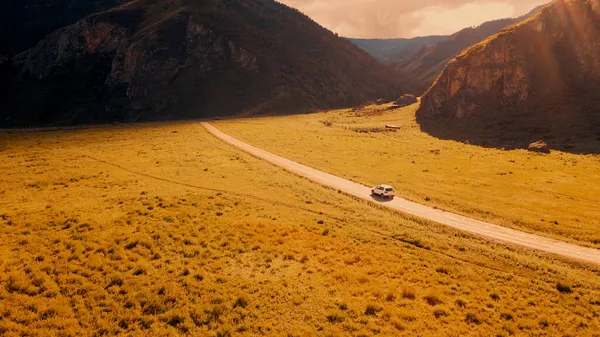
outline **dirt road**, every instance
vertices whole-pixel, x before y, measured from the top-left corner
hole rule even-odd
[[[292,161],[242,142],[222,132],[208,123],[203,122],[202,125],[212,134],[218,138],[262,159],[324,185],[340,190],[344,192],[385,206],[402,212],[449,226],[467,232],[505,243],[517,245],[577,260],[594,263],[600,265],[600,250],[580,246],[488,223],[474,219],[429,207],[397,197],[393,200],[389,201],[374,199],[371,195],[371,188]]]

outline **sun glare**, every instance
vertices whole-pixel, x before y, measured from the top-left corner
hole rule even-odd
[[[512,5],[500,3],[493,3],[477,4],[471,3],[452,9],[445,8],[441,6],[434,6],[428,7],[414,13],[413,15],[421,20],[421,24],[417,28],[413,29],[411,35],[416,36],[423,36],[437,34],[451,34],[460,30],[466,27],[479,25],[484,22],[494,20],[501,18],[506,18],[515,16],[515,9]]]

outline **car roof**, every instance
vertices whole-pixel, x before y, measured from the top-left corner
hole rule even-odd
[[[393,190],[392,186],[388,185],[379,185],[380,187],[387,188],[392,188]]]

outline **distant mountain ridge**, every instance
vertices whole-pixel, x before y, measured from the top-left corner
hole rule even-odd
[[[0,125],[71,124],[121,120],[128,121],[181,118],[192,118],[231,114],[280,113],[304,112],[313,109],[354,105],[381,98],[394,99],[404,93],[416,92],[414,81],[384,66],[353,44],[325,29],[295,9],[270,0],[169,0],[138,0],[102,13],[95,14],[51,34],[26,52],[1,65],[2,76],[5,98],[0,103]]]
[[[386,62],[404,57],[423,47],[428,46],[447,39],[450,36],[444,35],[434,36],[430,36],[410,38],[380,39],[367,39],[349,38],[349,40],[382,62]]]

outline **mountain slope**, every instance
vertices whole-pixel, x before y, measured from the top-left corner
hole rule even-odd
[[[401,58],[414,52],[426,46],[428,46],[447,39],[449,37],[440,35],[441,36],[430,36],[411,38],[381,39],[362,39],[350,38],[349,40],[379,60],[384,62]]]
[[[255,0],[228,0],[214,1],[174,0],[167,2],[155,0],[140,0],[90,17],[50,35],[36,46],[14,59],[15,91],[4,124],[29,125],[39,123],[80,123],[116,120],[136,120],[201,117],[228,114],[266,112],[287,113],[354,104],[383,97],[391,99],[405,92],[414,92],[413,86],[354,45],[323,28],[298,11],[273,1]]]
[[[508,26],[521,21],[540,11],[542,5],[524,16],[517,18],[509,18],[491,21],[484,23],[477,27],[472,27],[466,28],[450,36],[449,38],[429,46],[425,46],[408,55],[390,62],[393,66],[407,74],[409,74],[424,82],[428,88],[442,71],[448,62],[466,48],[475,44],[498,32]]]
[[[488,136],[488,141],[512,143],[521,147],[528,142],[542,138],[555,147],[570,150],[584,139],[592,139],[581,151],[595,151],[594,139],[600,139],[600,98],[597,93],[600,89],[600,0],[557,0],[530,19],[504,30],[500,33],[470,48],[451,61],[435,83],[422,98],[417,118],[427,128],[433,130],[431,121],[444,116],[455,120],[443,119],[444,128],[448,134],[461,139],[478,134]]]
[[[0,55],[12,56],[34,46],[40,40],[55,30],[73,23],[91,14],[109,9],[132,0],[5,0],[0,2]]]

